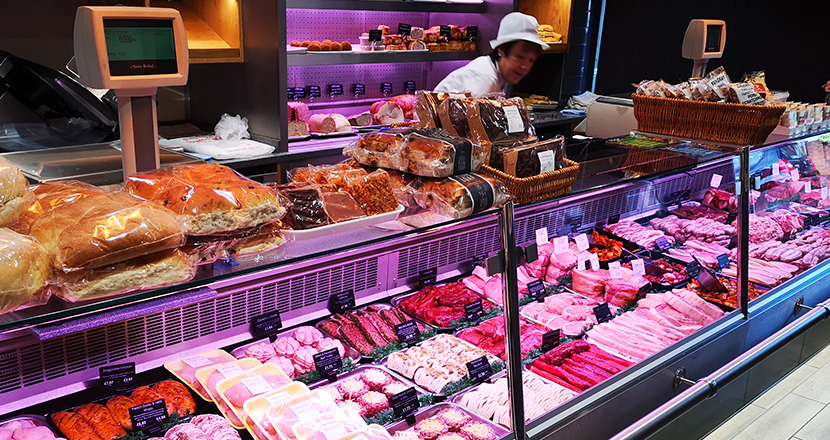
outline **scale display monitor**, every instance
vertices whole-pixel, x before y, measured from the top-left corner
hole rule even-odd
[[[693,19],[688,26],[684,38],[682,50],[682,56],[687,59],[697,60],[706,59],[719,58],[722,56],[725,45],[726,35],[726,23],[722,20],[700,19]]]
[[[178,73],[173,25],[173,20],[137,19],[104,19],[103,23],[110,74],[111,76],[173,74]]]

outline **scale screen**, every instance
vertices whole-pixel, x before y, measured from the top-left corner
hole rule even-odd
[[[151,75],[174,74],[178,73],[173,25],[173,20],[161,19],[104,19],[103,22],[110,75],[115,76]]]
[[[723,25],[711,25],[707,25],[706,35],[706,39],[704,52],[710,53],[719,52],[721,49],[721,36]]]

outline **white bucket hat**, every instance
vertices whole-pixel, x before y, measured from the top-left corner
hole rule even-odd
[[[498,33],[497,39],[490,41],[491,48],[495,49],[502,44],[520,40],[531,42],[540,45],[543,51],[548,49],[549,45],[541,41],[538,31],[538,20],[532,16],[517,12],[513,12],[508,14],[501,20]]]

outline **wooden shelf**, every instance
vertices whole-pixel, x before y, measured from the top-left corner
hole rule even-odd
[[[552,45],[551,49],[544,53],[567,53],[569,37],[572,0],[519,0],[518,5],[518,11],[533,16],[537,19],[539,24],[547,24],[551,25],[556,33],[562,34],[562,44],[556,45]]]
[[[145,6],[175,8],[181,13],[188,39],[190,64],[240,62],[244,60],[242,47],[241,0],[185,0],[181,2],[173,2],[145,0]]]
[[[568,53],[569,48],[567,43],[558,43],[556,44],[548,43],[550,47],[549,49],[543,52],[543,54],[559,54]]]

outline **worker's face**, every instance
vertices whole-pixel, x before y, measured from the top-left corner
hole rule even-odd
[[[538,46],[533,43],[521,40],[510,48],[509,54],[499,50],[500,55],[498,66],[503,77],[508,84],[514,85],[520,82],[528,73],[537,59]]]

